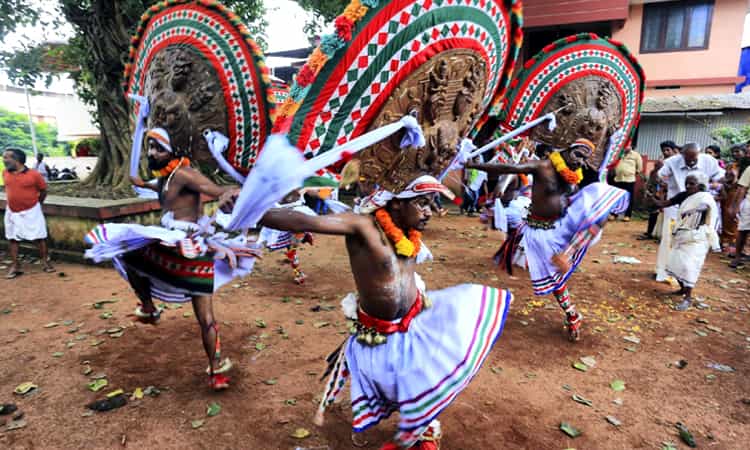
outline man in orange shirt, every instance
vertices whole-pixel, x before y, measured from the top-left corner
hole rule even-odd
[[[54,268],[49,264],[46,239],[47,235],[46,223],[41,206],[46,196],[47,185],[40,173],[25,166],[26,156],[22,150],[14,148],[7,148],[3,154],[3,160],[5,167],[3,174],[7,202],[5,211],[4,224],[6,237],[9,241],[9,245],[12,264],[6,278],[11,279],[22,274],[18,260],[19,241],[23,240],[37,242],[44,272],[54,272]]]

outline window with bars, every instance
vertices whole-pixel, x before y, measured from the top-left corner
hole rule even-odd
[[[652,3],[644,5],[641,40],[641,53],[668,52],[680,51],[701,50],[708,48],[712,16],[714,5],[714,0],[686,0],[666,2]]]

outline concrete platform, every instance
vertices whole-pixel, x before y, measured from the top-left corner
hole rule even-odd
[[[158,224],[161,217],[161,208],[158,201],[135,198],[112,200],[70,197],[49,195],[42,206],[47,222],[49,236],[48,241],[53,257],[82,262],[85,248],[83,237],[95,226],[104,222],[135,223],[146,225]],[[3,214],[6,207],[6,195],[3,191],[0,195],[0,210]],[[3,247],[7,246],[4,231],[4,225],[0,221],[0,240]],[[33,248],[33,246],[23,245],[24,248]]]

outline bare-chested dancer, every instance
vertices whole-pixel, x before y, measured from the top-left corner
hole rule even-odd
[[[316,420],[321,425],[323,411],[341,391],[347,377],[351,377],[351,392],[354,432],[361,432],[396,412],[400,412],[399,428],[394,438],[383,449],[413,448],[436,449],[435,439],[439,436],[439,424],[435,419],[468,384],[477,372],[502,329],[512,296],[509,292],[478,285],[465,284],[438,291],[426,292],[423,282],[416,273],[416,264],[429,253],[419,238],[431,216],[430,204],[435,193],[452,194],[432,176],[423,175],[412,181],[405,190],[397,194],[380,190],[363,199],[358,214],[347,213],[331,216],[311,216],[285,209],[269,210],[261,221],[262,225],[295,232],[306,231],[344,236],[357,292],[346,297],[342,303],[345,315],[352,321],[351,336],[329,360],[331,372]]]
[[[236,266],[237,259],[257,255],[256,251],[246,248],[229,247],[205,237],[213,232],[212,226],[204,215],[201,195],[219,197],[223,201],[231,196],[229,189],[218,186],[198,171],[190,167],[190,160],[175,154],[166,131],[159,127],[146,132],[148,147],[148,165],[156,179],[148,184],[138,177],[130,178],[134,185],[156,191],[165,214],[162,219],[162,227],[144,227],[127,224],[104,224],[94,229],[86,238],[95,247],[86,254],[96,260],[106,259],[92,254],[108,252],[107,248],[124,248],[105,255],[113,260],[116,268],[131,285],[141,302],[135,312],[137,319],[147,323],[158,323],[162,312],[153,302],[153,298],[168,302],[191,302],[201,330],[203,346],[208,357],[209,386],[217,391],[229,387],[229,379],[225,374],[233,365],[228,358],[221,360],[218,327],[213,314],[212,299],[217,253],[224,255],[231,253],[232,265]],[[141,238],[136,237],[143,232],[148,232]]]
[[[468,167],[486,171],[491,175],[508,174],[531,174],[534,178],[531,204],[525,227],[521,231],[523,235],[522,242],[535,294],[544,296],[552,292],[566,315],[565,323],[570,340],[579,341],[582,317],[571,301],[566,282],[582,260],[588,248],[600,239],[601,229],[610,213],[622,210],[628,203],[627,192],[602,183],[592,183],[579,190],[577,185],[583,180],[582,169],[586,165],[595,148],[591,142],[580,138],[564,151],[551,153],[547,159],[517,164],[467,164]]]

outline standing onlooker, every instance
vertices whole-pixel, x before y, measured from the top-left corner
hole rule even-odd
[[[725,164],[723,160],[721,158],[721,150],[719,146],[713,144],[706,146],[705,153],[711,156],[717,160],[720,167],[726,169]]]
[[[681,152],[681,148],[671,140],[667,140],[660,143],[660,147],[664,161],[668,158],[678,154]]]
[[[667,188],[666,183],[658,176],[658,172],[663,166],[663,161],[670,157],[679,153],[679,147],[672,141],[667,140],[660,143],[660,147],[663,159],[657,162],[649,177],[649,184],[647,185],[646,198],[653,203],[653,200],[665,200]],[[653,238],[660,239],[664,215],[662,208],[657,211],[652,211],[649,216],[647,232],[638,239],[644,240]]]
[[[658,176],[658,172],[663,166],[663,160],[658,160],[654,162],[654,167],[650,173],[645,188],[645,193],[644,197],[646,201],[646,206],[650,211],[648,220],[647,231],[642,235],[637,237],[640,240],[649,240],[655,238],[654,233],[658,220],[658,218],[661,213],[660,209],[653,209],[657,206],[655,201],[664,200],[664,196],[666,192],[666,186]]]
[[[733,161],[727,168],[732,169],[740,176],[743,172],[745,167],[747,167],[750,158],[747,157],[747,150],[745,145],[741,144],[734,144],[730,149],[730,151]]]
[[[466,210],[468,216],[471,218],[478,209],[478,202],[480,195],[480,191],[483,190],[484,196],[487,197],[487,182],[488,176],[486,172],[474,169],[465,169],[464,203],[461,206],[461,211]],[[481,163],[480,157],[478,155],[474,160],[475,163]]]
[[[26,155],[22,150],[15,148],[9,148],[4,151],[3,160],[5,167],[3,174],[7,199],[4,221],[6,238],[8,239],[12,264],[6,278],[10,279],[22,274],[18,259],[19,241],[23,240],[36,242],[38,246],[44,272],[53,272],[54,268],[49,264],[46,239],[47,235],[46,223],[41,206],[46,196],[47,185],[42,176],[35,170],[25,167]]]
[[[36,157],[37,161],[34,168],[43,178],[45,181],[49,181],[49,170],[46,164],[43,160],[45,156],[41,153],[37,153]]]
[[[738,196],[743,199],[740,204],[739,208],[735,208],[729,212],[729,214],[738,215],[738,230],[736,244],[735,255],[733,260],[730,264],[730,268],[737,268],[742,264],[743,252],[747,238],[750,233],[750,166],[743,171],[738,183]]]
[[[685,190],[685,180],[688,173],[692,171],[699,171],[706,175],[711,182],[718,182],[724,175],[724,170],[719,167],[717,160],[710,156],[700,152],[700,147],[695,143],[687,143],[682,148],[682,152],[665,160],[664,165],[659,171],[659,176],[667,182],[667,197],[669,200]],[[664,209],[660,245],[657,253],[656,274],[656,281],[665,281],[668,277],[666,270],[666,265],[669,259],[669,254],[671,246],[671,232],[672,222],[677,219],[678,207],[673,205]]]
[[[630,201],[627,209],[622,220],[626,222],[631,221],[634,199],[634,195],[637,178],[642,176],[643,165],[641,155],[629,146],[624,149],[624,154],[615,168],[614,186],[627,191],[630,195]]]
[[[723,184],[719,193],[720,208],[722,217],[722,228],[720,237],[722,248],[730,254],[735,253],[735,244],[737,235],[738,221],[736,212],[742,200],[742,196],[739,185],[737,183],[737,174],[734,168],[726,170]]]

